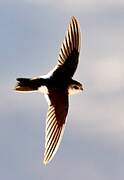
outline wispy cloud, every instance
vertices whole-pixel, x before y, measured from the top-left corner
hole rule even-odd
[[[27,2],[40,5],[47,5],[51,6],[56,7],[59,9],[63,10],[67,9],[66,10],[78,11],[85,10],[83,11],[92,10],[90,9],[99,11],[99,8],[103,8],[101,9],[108,7],[118,7],[116,6],[120,7],[124,6],[124,1],[122,0],[112,0],[114,1],[108,0],[101,1],[97,0],[75,0],[77,1],[69,0],[64,0],[60,2],[56,0],[45,0],[47,1],[43,0],[24,0]]]
[[[124,74],[124,62],[123,62],[121,57],[111,57],[113,56],[105,58],[98,60],[97,61],[97,62],[91,65],[91,67],[94,71],[91,72],[91,81],[93,82],[94,86],[95,89],[100,92],[108,92],[108,93],[113,91],[114,92],[121,90],[121,88],[124,88],[124,78],[123,80]]]
[[[36,179],[55,179],[58,175],[62,180],[64,175],[64,180],[77,178],[80,179],[124,179],[123,164],[124,164],[123,153],[124,145],[123,141],[124,137],[124,120],[123,122],[124,113],[123,109],[124,105],[124,59],[123,43],[124,41],[124,30],[123,11],[124,1],[111,0],[100,1],[96,0],[79,0],[75,1],[67,0],[60,1],[54,0],[1,0],[0,3],[5,4],[1,7],[0,16],[1,27],[0,32],[1,42],[0,47],[1,51],[0,56],[1,70],[0,117],[0,132],[1,152],[0,163],[2,171],[1,178],[7,180],[10,176],[12,180],[19,179]],[[53,162],[46,169],[41,164],[41,158],[43,157],[44,143],[44,132],[45,120],[47,109],[47,104],[43,96],[36,94],[18,94],[10,90],[14,86],[16,77],[23,76],[41,75],[47,73],[50,69],[56,63],[59,43],[63,40],[64,32],[72,12],[76,12],[83,32],[80,62],[74,78],[84,83],[84,92],[70,98],[70,107],[66,131],[60,148]],[[65,173],[68,166],[71,172]]]

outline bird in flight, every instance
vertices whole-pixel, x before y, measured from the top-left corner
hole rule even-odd
[[[64,129],[65,127],[69,104],[69,95],[71,95],[82,91],[83,89],[82,84],[77,81],[72,79],[73,76],[76,70],[78,63],[80,48],[80,29],[79,24],[76,18],[77,17],[72,16],[66,33],[60,49],[58,57],[57,64],[47,75],[31,78],[17,78],[17,83],[15,89],[16,91],[23,92],[27,92],[38,91],[44,94],[48,103],[48,110],[46,118],[45,141],[44,164],[46,164],[51,161],[55,154],[58,148],[63,135]]]

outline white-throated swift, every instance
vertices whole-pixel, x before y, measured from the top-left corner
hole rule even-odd
[[[65,127],[67,112],[68,114],[69,100],[69,95],[77,93],[83,90],[82,84],[77,81],[72,79],[73,76],[76,70],[78,63],[80,48],[80,36],[81,36],[79,24],[76,18],[73,16],[70,21],[64,40],[61,46],[58,58],[57,64],[52,71],[51,71],[46,75],[33,78],[17,78],[17,83],[15,89],[17,91],[23,92],[28,91],[38,91],[44,94],[47,100],[48,104],[48,110],[46,120],[45,138],[45,142],[44,163],[46,164],[50,161],[51,161],[55,154],[59,146],[63,133]]]

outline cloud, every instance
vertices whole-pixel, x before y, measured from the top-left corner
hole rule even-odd
[[[64,179],[114,179],[124,179],[123,167],[124,161],[123,157],[124,121],[123,122],[124,113],[123,109],[124,105],[124,85],[123,41],[123,31],[124,33],[122,11],[116,11],[116,8],[123,7],[124,1],[97,1],[82,0],[68,1],[64,0],[60,2],[56,0],[17,0],[1,0],[0,5],[2,2],[6,5],[1,7],[1,20],[2,24],[1,29],[1,72],[0,112],[1,116],[0,120],[1,126],[0,132],[1,150],[1,159],[2,179],[7,179],[11,177],[11,179],[28,179],[55,179],[58,175],[62,180],[64,174]],[[56,62],[56,50],[63,37],[65,28],[68,20],[64,20],[68,11],[80,12],[79,20],[82,28],[86,33],[82,39],[82,54],[80,58],[80,63],[76,72],[77,76],[75,79],[84,82],[85,89],[83,93],[74,96],[70,98],[70,105],[67,125],[62,143],[53,161],[47,168],[42,166],[41,161],[43,157],[45,120],[47,111],[47,103],[42,95],[34,94],[18,94],[9,90],[15,85],[15,78],[19,76],[30,76],[47,72]],[[108,8],[107,14],[104,7],[116,7],[111,13],[111,8]],[[94,10],[95,13],[84,13],[82,12]],[[71,172],[64,173],[69,166]],[[63,10],[63,14],[59,12]]]
[[[65,10],[80,11],[83,9],[85,11],[89,9],[92,9],[99,10],[99,8],[107,7],[111,6],[112,7],[118,7],[116,6],[122,7],[124,5],[124,1],[122,0],[116,1],[118,0],[112,0],[114,1],[108,0],[101,1],[97,0],[73,0],[75,1],[71,0],[64,0],[61,2],[60,2],[56,0],[24,0],[27,2],[40,5],[50,5],[55,7],[59,9]]]
[[[120,59],[122,58],[116,57],[106,57],[108,58],[104,58],[99,61],[95,62],[97,63],[92,64],[92,67],[91,67],[94,71],[91,72],[91,78],[94,84],[94,88],[101,92],[108,92],[117,91],[124,87],[124,67],[124,62]]]

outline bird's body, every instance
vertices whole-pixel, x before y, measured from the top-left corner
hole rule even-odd
[[[77,81],[72,79],[72,77],[77,67],[78,63],[79,54],[80,46],[80,34],[79,25],[75,17],[72,17],[63,43],[62,44],[61,48],[59,53],[58,62],[54,69],[47,74],[48,75],[32,78],[18,78],[17,81],[18,81],[16,86],[14,90],[24,92],[38,91],[44,94],[47,100],[48,104],[48,111],[46,121],[45,142],[44,164],[45,163],[46,164],[52,159],[58,148],[64,129],[66,120],[67,112],[68,114],[69,100],[68,95],[71,95],[83,90],[82,85],[82,84]]]
[[[18,84],[17,82],[16,91],[25,91],[23,92],[32,91],[38,91],[44,94],[49,94],[49,92],[54,91],[52,92],[57,91],[67,91],[68,95],[71,95],[76,93],[77,90],[78,92],[78,88],[77,86],[81,85],[78,81],[71,79],[65,80],[61,79],[63,80],[58,80],[51,77],[49,78],[43,78],[39,77],[34,79],[24,78],[17,78]],[[74,93],[72,92],[74,89]],[[80,88],[79,90],[81,90]]]

